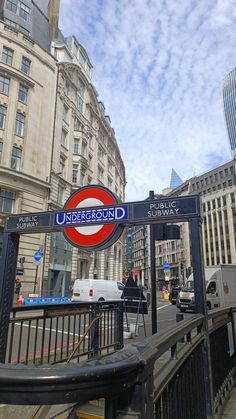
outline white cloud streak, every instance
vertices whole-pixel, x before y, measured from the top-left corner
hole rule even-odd
[[[67,0],[61,0],[61,14],[60,27],[65,35],[74,34],[87,51],[94,66],[93,81],[106,107],[106,112],[110,115],[125,166],[127,179],[126,196],[128,201],[146,198],[150,189],[159,192],[169,185],[172,166],[183,180],[212,168],[231,158],[224,123],[220,89],[222,80],[236,66],[235,49],[235,29],[236,9],[234,0]]]

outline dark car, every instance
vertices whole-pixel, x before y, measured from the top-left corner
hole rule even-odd
[[[169,300],[171,303],[171,304],[175,305],[176,303],[177,298],[179,293],[181,289],[181,287],[179,286],[175,286],[177,287],[174,287],[170,290],[169,295]]]

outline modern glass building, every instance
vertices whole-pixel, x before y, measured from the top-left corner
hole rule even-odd
[[[229,140],[232,157],[236,157],[236,67],[228,75],[224,80],[222,86],[222,92],[224,112],[225,122]]]
[[[183,182],[182,180],[174,169],[172,168],[170,184],[170,188],[173,189],[174,189],[180,186]]]

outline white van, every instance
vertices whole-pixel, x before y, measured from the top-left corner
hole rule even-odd
[[[72,295],[72,301],[86,301],[90,302],[97,301],[105,301],[121,299],[121,297],[124,287],[124,283],[111,280],[97,279],[76,279],[73,286]]]

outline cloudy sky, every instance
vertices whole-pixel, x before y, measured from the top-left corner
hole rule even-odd
[[[103,101],[111,120],[126,168],[126,201],[141,200],[148,196],[149,190],[154,190],[156,194],[169,185],[172,167],[185,180],[217,166],[231,158],[224,122],[221,95],[221,84],[223,79],[236,65],[236,0],[61,0],[61,10],[60,27],[65,35],[74,34],[87,51],[93,66],[93,83],[99,93],[99,100]]]

